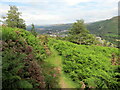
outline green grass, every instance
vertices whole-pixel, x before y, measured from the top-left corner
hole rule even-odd
[[[60,83],[62,86],[62,88],[80,88],[80,86],[72,81],[69,77],[68,79],[68,75],[66,75],[62,70],[60,79]]]
[[[44,61],[50,62],[48,63],[52,64],[57,67],[60,66],[61,68],[62,64],[62,58],[59,56],[57,51],[55,51],[52,47],[51,50],[52,54]]]
[[[52,48],[50,49],[52,53],[45,61],[60,69],[59,83],[61,89],[62,88],[76,88],[79,86],[75,83],[69,78],[68,77],[62,70],[62,60],[63,60],[61,56],[59,56],[57,51]]]

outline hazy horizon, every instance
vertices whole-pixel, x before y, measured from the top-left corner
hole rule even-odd
[[[64,23],[59,23],[47,24],[34,24],[33,22],[34,25],[39,26],[48,26],[46,25],[50,26],[48,25],[53,25],[66,24],[71,24],[75,22],[76,20],[74,22]],[[113,18],[114,17],[120,16],[118,14],[117,16],[113,16],[109,18],[98,20],[89,22],[85,22],[85,24],[87,24],[97,22],[102,21]],[[28,26],[32,24],[33,23],[26,25]],[[80,19],[79,18],[79,20],[80,20]],[[83,18],[83,20],[84,20],[84,19]]]

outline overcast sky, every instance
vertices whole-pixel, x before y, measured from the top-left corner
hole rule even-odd
[[[0,16],[4,16],[7,12],[9,9],[9,5],[16,5],[19,9],[20,12],[22,12],[22,18],[26,21],[27,25],[31,24],[32,23],[39,25],[52,24],[59,24],[68,23],[72,23],[79,19],[84,19],[86,23],[87,22],[92,22],[100,20],[108,19],[114,16],[117,16],[118,14],[118,1],[120,0],[0,0]]]

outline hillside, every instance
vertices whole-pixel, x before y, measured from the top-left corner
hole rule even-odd
[[[2,38],[1,42],[3,46],[2,47],[2,79],[3,89],[6,88],[16,89],[19,88],[48,88],[46,89],[55,88],[87,88],[85,89],[92,88],[105,88],[116,89],[120,88],[120,84],[119,79],[120,75],[119,68],[119,64],[118,49],[116,48],[98,46],[78,45],[67,41],[57,40],[54,38],[49,37],[42,35],[40,35],[36,37],[29,32],[25,30],[16,28],[11,28],[4,26],[6,27],[2,27]]]
[[[70,42],[58,40],[52,39],[49,40],[49,45],[53,47],[54,49],[58,51],[60,56],[62,56],[63,60],[63,70],[68,77],[72,79],[73,82],[77,84],[81,87],[90,88],[116,88],[120,87],[117,83],[116,80],[114,79],[119,77],[119,74],[117,77],[116,74],[117,74],[116,69],[118,70],[118,66],[114,66],[115,64],[112,62],[114,61],[113,58],[117,60],[118,56],[118,49],[114,48],[106,47],[96,46],[80,45],[74,44]],[[116,65],[117,64],[119,61],[116,61]],[[113,85],[115,85],[115,81],[116,82],[116,86]],[[119,83],[119,80],[118,81]]]
[[[41,40],[40,37],[37,38],[29,32],[25,30],[16,28],[11,28],[4,26],[6,27],[2,27],[2,40],[0,41],[2,44],[3,45],[1,49],[2,51],[2,87],[3,89],[8,88],[8,89],[27,88],[54,88],[58,87],[58,77],[53,77],[53,74],[56,74],[56,70],[53,70],[55,67],[50,64],[44,61],[50,55],[49,50],[46,45],[44,39]]]
[[[118,43],[119,38],[118,33],[118,17],[113,17],[113,18],[106,20],[95,22],[87,25],[88,30],[93,34],[94,34],[101,37],[106,40],[111,42],[117,45]]]
[[[106,40],[111,42],[115,44],[119,43],[118,42],[117,40],[119,39],[118,34],[118,17],[113,17],[113,18],[105,20],[95,22],[87,24],[86,25],[87,29],[89,30],[91,34],[96,34],[94,35],[99,36]],[[36,26],[36,31],[41,34],[54,34],[54,33],[58,34],[62,33],[60,34],[66,34],[66,33],[62,31],[67,30],[71,28],[72,24],[58,24],[56,25],[41,26]],[[30,26],[28,26],[29,31],[30,30]]]
[[[113,18],[105,20],[92,23],[87,25],[88,30],[93,34],[99,35],[112,34],[118,34],[118,17],[113,17]]]
[[[118,32],[118,17],[116,17],[118,16],[114,17],[110,19],[99,21],[87,24],[86,25],[89,31],[93,34],[99,35],[100,33],[100,35],[105,34],[117,34]],[[59,24],[53,25],[39,26],[36,25],[35,28],[36,26],[36,30],[44,30],[42,31],[50,30],[54,30],[52,31],[57,30],[68,30],[71,26],[73,24],[69,23],[71,24]],[[28,30],[30,30],[30,26],[28,26]]]

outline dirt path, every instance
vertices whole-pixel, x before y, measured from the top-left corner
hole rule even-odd
[[[66,76],[62,70],[62,57],[58,55],[58,52],[52,48],[51,47],[51,52],[52,52],[50,57],[49,55],[49,59],[48,57],[47,61],[55,66],[56,66],[56,67],[60,74],[59,80],[60,80],[59,84],[61,88],[76,88],[75,82],[74,84],[67,76]]]

